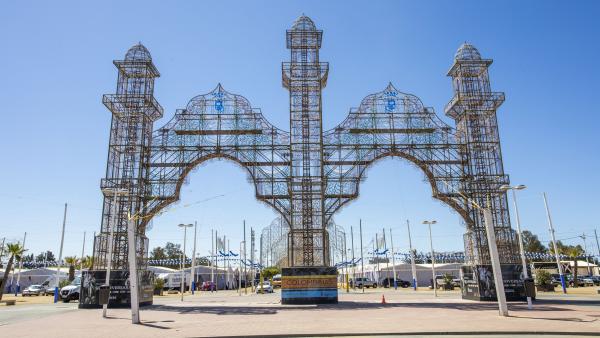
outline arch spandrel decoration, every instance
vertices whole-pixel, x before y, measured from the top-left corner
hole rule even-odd
[[[454,130],[438,118],[432,108],[425,107],[418,97],[400,92],[390,83],[383,91],[369,95],[363,99],[359,107],[351,110],[346,119],[336,127],[324,133],[325,174],[328,178],[326,194],[326,212],[328,219],[341,207],[358,197],[359,186],[364,177],[366,169],[376,161],[385,157],[398,157],[406,159],[421,168],[431,185],[434,197],[448,204],[464,218],[467,224],[472,224],[465,199],[460,193],[464,180],[462,146],[457,142]]]
[[[179,193],[187,175],[194,167],[207,160],[221,158],[232,160],[247,170],[250,182],[254,184],[257,198],[273,207],[283,215],[289,212],[289,202],[287,180],[289,173],[289,150],[287,145],[289,141],[289,133],[275,127],[266,120],[258,109],[253,109],[247,99],[242,96],[227,92],[220,84],[209,93],[192,98],[184,109],[178,110],[174,117],[163,127],[158,129],[153,133],[149,180],[149,202],[147,206],[147,214],[154,214],[179,199]]]

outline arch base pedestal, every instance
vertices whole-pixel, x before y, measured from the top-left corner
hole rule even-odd
[[[337,267],[292,267],[292,268],[282,268],[282,285],[281,290],[282,300],[282,304],[334,304],[338,303],[337,277]]]

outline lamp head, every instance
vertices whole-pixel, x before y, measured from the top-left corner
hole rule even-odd
[[[524,185],[518,185],[514,187],[514,189],[519,190],[527,189],[526,188],[526,186]]]
[[[503,191],[507,191],[513,188],[509,185],[503,184],[505,185],[501,185],[499,188],[499,190]]]

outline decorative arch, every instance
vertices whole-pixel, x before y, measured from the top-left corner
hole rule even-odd
[[[326,206],[326,214],[329,220],[341,207],[358,197],[360,181],[364,180],[366,169],[383,157],[401,157],[416,165],[424,173],[432,188],[433,197],[447,204],[461,215],[468,225],[473,224],[466,201],[460,193],[464,179],[462,147],[456,140],[454,130],[437,117],[432,108],[425,107],[417,96],[400,92],[390,83],[385,89],[364,98],[358,108],[352,109],[346,119],[341,124],[324,133],[325,163],[325,174],[328,178]]]
[[[247,99],[242,96],[228,92],[219,84],[214,90],[206,94],[196,96],[190,100],[185,109],[178,110],[172,119],[162,127],[153,132],[150,150],[149,175],[147,187],[149,191],[145,214],[152,215],[179,199],[180,190],[189,172],[202,163],[208,160],[218,158],[230,160],[238,164],[248,172],[249,180],[254,186],[257,199],[271,206],[283,216],[289,209],[286,179],[289,175],[288,148],[289,133],[276,128],[266,120],[258,109],[253,109]]]

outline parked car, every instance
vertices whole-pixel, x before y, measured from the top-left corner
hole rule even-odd
[[[216,290],[216,285],[214,282],[210,281],[204,281],[201,286],[201,291],[207,291]]]
[[[279,288],[281,287],[282,279],[282,275],[280,274],[276,274],[278,275],[273,276],[273,287],[275,288]]]
[[[38,296],[43,295],[45,294],[45,290],[43,286],[42,288],[42,285],[33,284],[35,285],[31,285],[23,290],[22,293],[22,297],[35,295]]]
[[[600,276],[592,276],[590,277],[594,283],[594,285],[598,285],[596,286],[600,285]]]
[[[581,279],[582,283],[583,281],[584,286],[594,286],[595,284],[593,278],[590,276],[582,276]]]
[[[374,281],[368,278],[359,277],[354,279],[356,280],[351,280],[349,285],[353,288],[355,284],[357,288],[377,288],[377,283]]]
[[[555,287],[561,285],[560,275],[558,274],[552,274],[551,277],[551,282]]]
[[[386,278],[381,281],[382,286],[386,288],[390,287],[394,287],[394,279],[392,278]],[[411,286],[411,283],[407,281],[401,280],[403,279],[396,278],[396,282],[398,287],[407,288]]]
[[[269,281],[266,281],[256,287],[256,293],[272,293],[274,292],[273,287]]]
[[[573,275],[569,275],[567,277],[566,275],[567,284],[570,286],[568,287],[573,287],[574,285],[574,279]],[[582,287],[584,286],[584,283],[581,276],[578,276],[577,281],[577,286]]]
[[[44,290],[44,292],[43,294],[47,296],[48,295],[53,295],[54,293],[55,288],[55,284],[50,282],[49,280],[46,281],[41,284],[41,285]]]
[[[72,300],[79,300],[81,281],[81,277],[76,277],[70,284],[62,288],[61,289],[59,294],[62,301],[66,303],[70,302]]]

